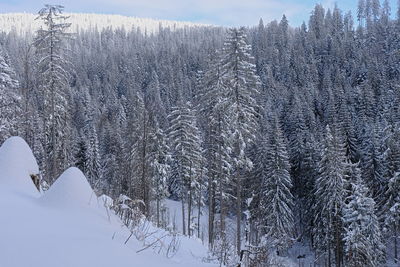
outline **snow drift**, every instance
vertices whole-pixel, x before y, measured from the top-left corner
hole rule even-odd
[[[60,176],[43,196],[41,199],[43,202],[61,207],[70,206],[87,206],[92,203],[96,197],[92,189],[83,173],[79,169],[75,167],[69,168]]]
[[[31,196],[39,195],[38,191],[32,181],[30,176],[35,175],[39,173],[38,165],[32,152],[27,143],[21,137],[10,137],[1,145],[0,150],[0,187],[16,190],[21,193],[27,194]]]
[[[156,253],[151,249],[143,249],[144,243],[132,237],[128,243],[124,244],[130,232],[121,222],[118,217],[104,207],[111,204],[111,200],[106,195],[97,199],[82,172],[76,168],[70,168],[64,172],[48,191],[41,195],[35,187],[29,175],[38,173],[38,166],[31,150],[24,140],[18,137],[13,137],[5,141],[0,150],[0,267],[15,267],[37,266],[46,267],[103,267],[116,266],[120,267],[141,266],[153,267],[164,266],[217,266],[201,262],[201,258],[205,256],[208,250],[196,240],[181,237],[181,249],[170,259]],[[158,231],[164,233],[161,229],[157,229],[150,225],[152,232]]]

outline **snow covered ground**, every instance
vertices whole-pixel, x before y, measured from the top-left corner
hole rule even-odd
[[[306,242],[296,242],[288,249],[288,255],[281,257],[273,254],[274,258],[272,261],[276,266],[295,267],[305,267],[314,266],[314,255]],[[182,233],[182,223],[181,202],[168,199],[165,200],[165,204],[168,209],[169,222],[170,226],[175,225],[177,231]],[[205,206],[201,209],[200,226],[200,237],[204,245],[207,245],[208,239],[208,210]],[[226,220],[228,236],[231,242],[235,242],[235,238],[236,222],[235,218],[229,217]],[[193,221],[197,222],[197,217],[198,211],[197,207],[193,207]],[[194,235],[197,236],[197,228],[194,229]],[[218,212],[215,216],[219,217]]]
[[[198,240],[179,236],[179,250],[169,258],[150,248],[142,250],[150,241],[148,239],[140,241],[133,237],[125,244],[130,232],[121,222],[118,217],[106,209],[101,198],[97,199],[84,175],[76,168],[68,168],[44,194],[38,193],[29,175],[38,173],[38,167],[32,152],[24,140],[18,137],[11,137],[0,148],[0,266],[9,267],[22,267],[31,266],[52,267],[56,266],[61,267],[116,266],[120,267],[129,266],[145,266],[149,267],[158,266],[216,266],[218,265],[202,262],[207,255],[207,250]],[[147,233],[153,233],[149,239],[155,240],[165,235],[165,231],[156,228],[150,224],[146,224]],[[162,242],[170,242],[166,237]]]

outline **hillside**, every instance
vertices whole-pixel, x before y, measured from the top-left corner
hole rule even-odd
[[[161,20],[146,18],[131,17],[119,15],[99,14],[77,13],[67,13],[64,15],[69,16],[68,20],[71,24],[71,31],[78,32],[81,30],[85,30],[97,28],[99,30],[106,28],[110,28],[114,29],[123,28],[128,31],[133,28],[138,29],[143,33],[151,34],[152,33],[157,33],[160,27],[172,29],[172,31],[186,27],[196,27],[207,26],[207,25],[188,22]],[[8,33],[15,29],[17,33],[22,35],[26,32],[32,32],[38,29],[42,25],[42,21],[36,19],[38,14],[24,13],[7,13],[3,14],[0,14],[0,30]]]

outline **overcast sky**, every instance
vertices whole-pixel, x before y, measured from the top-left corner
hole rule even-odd
[[[198,22],[225,26],[256,25],[261,17],[266,23],[274,19],[280,20],[282,13],[286,15],[291,25],[296,26],[300,25],[303,21],[307,21],[310,13],[316,3],[322,3],[326,8],[333,7],[335,1],[342,10],[352,10],[354,15],[357,4],[357,0],[322,0],[318,1],[314,0],[60,0],[55,3],[64,5],[66,12],[100,13],[113,14],[161,19]],[[13,12],[28,12],[35,13],[46,3],[51,3],[51,1],[31,0],[0,0],[0,13]],[[395,0],[390,0],[392,7],[393,14],[396,9]]]

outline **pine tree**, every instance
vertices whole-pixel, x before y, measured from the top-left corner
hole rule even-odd
[[[170,193],[178,195],[182,203],[183,234],[191,235],[190,228],[186,224],[191,225],[191,211],[196,188],[198,188],[198,184],[199,172],[201,172],[202,152],[200,134],[196,124],[196,117],[195,117],[191,107],[191,103],[187,102],[188,103],[182,103],[178,106],[173,108],[168,117],[170,124],[168,131],[168,137],[172,153],[173,160],[175,161],[177,174],[173,177],[175,180],[169,182],[176,184],[178,192],[172,192]],[[186,222],[185,208],[185,204],[187,201],[188,211],[187,216],[188,220]]]
[[[87,159],[87,143],[82,133],[81,133],[76,143],[75,148],[76,153],[75,154],[75,166],[80,169],[83,173],[86,173]]]
[[[85,174],[92,186],[97,190],[99,189],[99,183],[102,179],[100,169],[100,156],[99,143],[98,139],[97,132],[93,124],[89,124],[88,135],[86,154],[86,170]]]
[[[251,48],[247,43],[244,28],[239,29],[231,29],[224,45],[221,57],[221,71],[223,87],[224,92],[222,101],[226,103],[226,112],[230,114],[229,125],[229,136],[226,138],[232,142],[232,155],[235,177],[232,182],[235,189],[236,211],[236,223],[237,227],[236,232],[236,246],[238,255],[241,255],[241,234],[243,191],[243,172],[247,169],[251,169],[252,163],[246,154],[246,150],[249,144],[254,142],[256,133],[258,128],[258,109],[256,99],[259,94],[258,88],[260,84],[253,61],[255,60],[251,55]]]
[[[145,96],[144,98],[147,110],[151,113],[150,117],[155,117],[158,123],[161,127],[165,127],[167,122],[166,119],[166,112],[164,104],[162,101],[161,96],[159,80],[157,73],[154,71],[152,71],[149,83],[147,86]]]
[[[257,178],[261,181],[260,192],[260,205],[258,209],[260,212],[259,217],[261,220],[261,226],[266,236],[278,250],[289,247],[293,237],[294,229],[294,218],[293,214],[294,202],[294,198],[291,193],[292,185],[290,174],[290,169],[289,158],[286,147],[286,143],[277,121],[275,121],[270,127],[269,135],[262,141],[257,150],[256,173]]]
[[[328,258],[328,265],[332,263],[331,254],[332,248],[335,253],[335,258],[336,266],[340,266],[342,261],[342,254],[343,250],[342,237],[343,232],[342,217],[343,207],[345,199],[345,187],[346,161],[344,147],[340,138],[331,131],[327,125],[325,138],[322,149],[322,154],[321,159],[318,165],[319,171],[319,175],[315,184],[315,204],[313,208],[314,214],[314,228],[313,230],[315,243],[318,250],[327,252]]]
[[[363,20],[365,17],[365,0],[359,0],[358,3],[357,17],[361,27],[362,25],[363,27],[364,22],[363,24]]]
[[[149,158],[151,134],[153,131],[153,126],[150,122],[149,113],[145,105],[142,93],[138,93],[133,98],[133,99],[129,106],[129,118],[126,130],[128,138],[125,146],[128,151],[128,173],[126,173],[126,178],[128,186],[128,195],[133,199],[138,199],[142,200],[145,206],[142,208],[142,212],[147,216],[149,216],[151,195],[151,181],[149,173],[150,163]]]
[[[18,131],[18,125],[19,119],[18,117],[22,115],[21,110],[21,99],[18,93],[19,82],[15,78],[15,73],[6,60],[5,53],[1,48],[0,50],[0,142],[4,141],[4,140],[12,135],[16,135]]]
[[[350,112],[348,110],[347,104],[343,99],[340,104],[339,113],[339,118],[343,119],[339,122],[340,132],[344,139],[345,146],[346,156],[351,163],[357,163],[359,160],[360,154],[358,146],[358,142],[351,116]]]
[[[369,193],[367,188],[364,184],[362,180],[360,171],[357,166],[353,166],[355,176],[351,183],[351,191],[343,212],[343,221],[345,225],[344,244],[346,256],[346,261],[349,266],[359,267],[364,266],[382,266],[384,263],[384,247],[382,241],[378,218],[375,214],[375,202],[372,198],[368,197]]]
[[[212,248],[214,238],[215,211],[218,210],[220,215],[219,222],[219,231],[215,233],[220,239],[224,239],[225,233],[225,218],[228,210],[229,192],[228,193],[230,176],[232,169],[231,151],[232,151],[231,143],[229,139],[229,114],[227,110],[228,106],[225,100],[221,69],[221,64],[217,56],[210,64],[209,70],[205,73],[201,82],[202,84],[201,92],[198,98],[198,104],[200,113],[205,121],[205,139],[207,140],[206,153],[208,161],[207,165],[208,187],[209,219],[209,243]]]
[[[388,171],[387,168],[388,166],[386,158],[387,157],[385,141],[384,134],[379,125],[375,125],[374,129],[363,137],[361,161],[360,165],[362,172],[363,179],[366,185],[371,189],[371,193],[377,205],[380,206],[382,201],[383,194],[385,190],[385,177]]]
[[[384,195],[384,203],[382,208],[382,212],[384,223],[384,228],[386,236],[392,236],[393,241],[394,245],[394,258],[395,262],[399,262],[398,249],[398,231],[400,220],[400,173],[396,172],[389,180],[386,191]]]
[[[303,215],[299,219],[305,224],[304,227],[305,232],[309,234],[312,246],[313,244],[313,238],[312,231],[314,220],[313,207],[315,204],[315,197],[314,192],[315,184],[318,174],[318,161],[317,156],[319,151],[316,147],[317,142],[315,140],[313,136],[308,136],[307,139],[305,149],[305,153],[303,161],[303,166],[304,193],[303,197],[304,206],[300,208]],[[304,215],[304,219],[302,218]]]
[[[294,97],[293,102],[286,121],[287,127],[286,126],[289,137],[290,151],[291,174],[293,179],[294,190],[296,195],[301,196],[303,192],[303,188],[302,187],[304,184],[302,180],[303,169],[303,162],[305,150],[305,145],[307,130],[304,117],[301,109],[301,105],[299,97]]]
[[[62,14],[63,6],[57,5],[47,5],[39,11],[38,19],[43,20],[45,27],[38,30],[33,44],[40,59],[38,63],[38,70],[40,78],[41,89],[43,93],[44,100],[43,107],[43,117],[46,118],[45,123],[46,148],[48,157],[48,161],[46,175],[48,180],[53,181],[59,172],[64,160],[63,158],[59,158],[62,154],[62,144],[65,140],[64,128],[68,122],[67,100],[68,94],[66,91],[69,87],[69,74],[67,70],[69,64],[65,56],[65,42],[71,35],[66,32],[71,24],[66,22],[67,17]]]
[[[170,150],[167,144],[167,138],[165,134],[161,128],[160,128],[157,123],[155,133],[150,136],[150,149],[149,154],[150,174],[152,178],[152,189],[154,198],[156,202],[156,222],[158,227],[162,226],[161,225],[161,216],[162,202],[168,195],[167,177],[169,176],[170,166]]]

